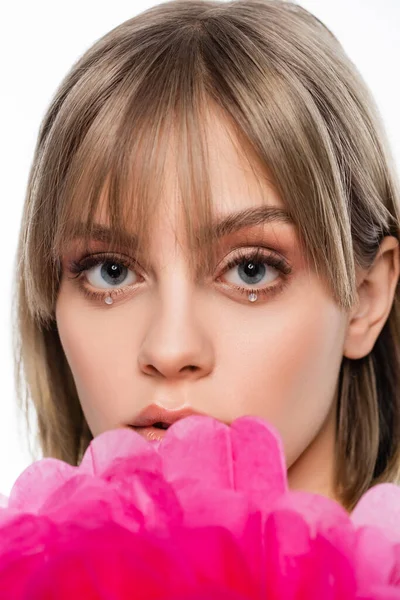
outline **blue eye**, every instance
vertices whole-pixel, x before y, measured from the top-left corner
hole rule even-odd
[[[258,284],[266,274],[268,267],[272,268],[276,271],[287,275],[292,271],[285,260],[274,255],[266,252],[259,248],[251,251],[240,250],[239,254],[230,260],[224,268],[224,273],[235,270],[238,266],[237,271],[243,282],[252,285]]]
[[[237,273],[244,283],[251,285],[255,285],[261,282],[267,271],[268,266],[264,263],[259,263],[252,261],[247,260],[237,264]],[[236,269],[236,267],[232,267],[232,271]]]
[[[101,287],[101,283],[107,283],[110,285],[115,287],[122,284],[127,285],[131,285],[136,282],[136,277],[127,278],[130,272],[134,275],[135,273],[125,266],[115,261],[108,261],[106,262],[100,262],[87,271],[86,277],[93,287]],[[97,283],[95,280],[97,275],[98,277]]]
[[[243,295],[251,292],[255,292],[267,295],[275,294],[287,284],[287,276],[293,271],[284,258],[262,248],[252,249],[240,248],[234,257],[229,260],[218,280],[225,279],[224,286]],[[136,289],[136,284],[141,283],[144,279],[136,262],[130,259],[109,253],[98,253],[84,258],[79,261],[72,260],[69,264],[69,271],[74,274],[73,279],[78,279],[78,285],[85,296],[93,300],[103,300],[112,292],[113,296],[119,296]],[[87,284],[99,289],[97,291],[90,289]],[[231,271],[231,276],[227,277]]]
[[[78,280],[80,288],[87,298],[97,300],[103,300],[111,291],[115,295],[124,294],[130,288],[143,279],[138,273],[136,262],[108,253],[101,253],[89,256],[79,261],[71,261],[69,265],[70,272],[73,273]],[[94,287],[100,288],[100,291],[94,291],[89,289],[86,285],[86,281]],[[103,284],[109,284],[111,287],[102,287]],[[97,280],[93,281],[93,276],[97,276]],[[100,268],[95,273],[95,268],[99,266]],[[83,280],[80,276],[85,273]],[[131,277],[127,277],[130,273]],[[122,285],[124,287],[116,287]]]
[[[277,293],[287,281],[287,277],[292,270],[286,260],[263,248],[251,249],[245,249],[241,248],[236,255],[226,263],[220,278],[226,286],[227,284],[240,293],[245,294],[252,292],[267,294]]]

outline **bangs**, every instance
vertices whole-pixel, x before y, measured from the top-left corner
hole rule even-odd
[[[207,139],[204,90],[201,79],[198,75],[198,55],[189,51],[190,43],[180,50],[185,58],[172,91],[167,66],[163,63],[139,84],[135,73],[135,82],[128,76],[103,105],[93,120],[76,151],[72,156],[65,175],[65,184],[59,197],[52,249],[52,260],[57,262],[71,241],[77,238],[86,250],[91,238],[109,243],[110,247],[123,247],[134,254],[139,253],[145,257],[151,234],[152,220],[160,208],[163,198],[167,198],[165,191],[166,161],[172,152],[176,152],[176,176],[179,192],[177,199],[183,212],[186,241],[190,248],[202,251],[203,261],[211,260],[212,246],[209,242],[211,228],[213,199],[208,171],[208,143]]]
[[[148,35],[148,45],[133,58],[134,34],[129,37],[129,49],[124,48],[126,31],[121,29],[120,50],[99,62],[108,38],[99,41],[74,69],[75,79],[42,128],[43,162],[48,165],[42,176],[43,188],[52,191],[50,198],[38,206],[31,239],[36,254],[39,247],[51,271],[48,289],[31,277],[32,306],[41,305],[48,316],[53,309],[60,277],[60,258],[71,240],[78,238],[86,250],[91,239],[101,239],[114,248],[124,248],[145,257],[151,234],[151,222],[162,201],[165,179],[165,164],[172,147],[176,154],[176,175],[187,243],[201,253],[203,264],[213,260],[215,249],[212,191],[208,171],[208,136],[212,135],[212,119],[224,118],[235,144],[255,173],[272,182],[297,229],[299,240],[315,272],[327,281],[338,304],[348,309],[355,299],[355,271],[345,172],[337,157],[325,114],[321,113],[311,92],[290,69],[281,69],[268,54],[253,45],[246,33],[235,26],[234,20],[226,20],[222,29],[219,21],[211,17],[199,24],[188,23],[172,34],[165,24],[156,23]],[[98,213],[106,215],[107,229],[98,226]],[[224,46],[224,56],[221,62],[221,42]]]

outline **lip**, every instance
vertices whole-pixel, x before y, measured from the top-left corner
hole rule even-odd
[[[188,407],[184,407],[177,409],[166,409],[159,405],[153,403],[148,406],[129,425],[136,429],[145,429],[154,430],[158,433],[165,432],[165,430],[152,427],[156,423],[164,423],[170,425],[181,419],[191,415],[199,415],[200,413]]]
[[[140,427],[136,426],[129,426],[147,440],[153,442],[161,442],[167,433],[167,429],[163,429],[157,428],[153,426]]]

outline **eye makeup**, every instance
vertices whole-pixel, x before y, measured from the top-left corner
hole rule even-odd
[[[255,294],[262,299],[272,298],[284,289],[292,272],[291,266],[281,255],[262,247],[250,248],[241,247],[233,251],[230,258],[218,268],[218,274],[214,281],[230,295],[246,298],[250,295]],[[103,252],[87,256],[81,259],[68,261],[67,266],[68,271],[73,275],[67,278],[77,281],[79,289],[85,297],[92,301],[104,301],[108,297],[113,301],[127,294],[133,294],[142,286],[146,279],[138,262],[123,255],[110,252]],[[116,288],[110,287],[99,290],[94,290],[87,277],[87,273],[99,265],[118,266],[128,270],[132,270],[136,273],[138,280],[133,284]],[[250,281],[242,286],[224,281],[224,275],[239,266],[245,265],[249,271],[253,268],[256,272],[260,267],[273,269],[278,275],[274,282],[262,285],[254,284]]]

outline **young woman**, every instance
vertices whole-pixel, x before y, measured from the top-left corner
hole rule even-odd
[[[380,481],[398,481],[400,454],[399,188],[382,122],[369,90],[336,38],[318,19],[296,4],[277,0],[175,0],[158,5],[121,24],[101,38],[76,62],[59,87],[41,125],[26,196],[17,259],[15,338],[17,391],[27,414],[34,405],[42,454],[78,464],[92,437],[110,428],[152,425],[154,432],[191,413],[207,414],[227,423],[242,415],[256,415],[273,423],[283,438],[290,488],[320,493],[337,499],[349,511],[367,488]]]

